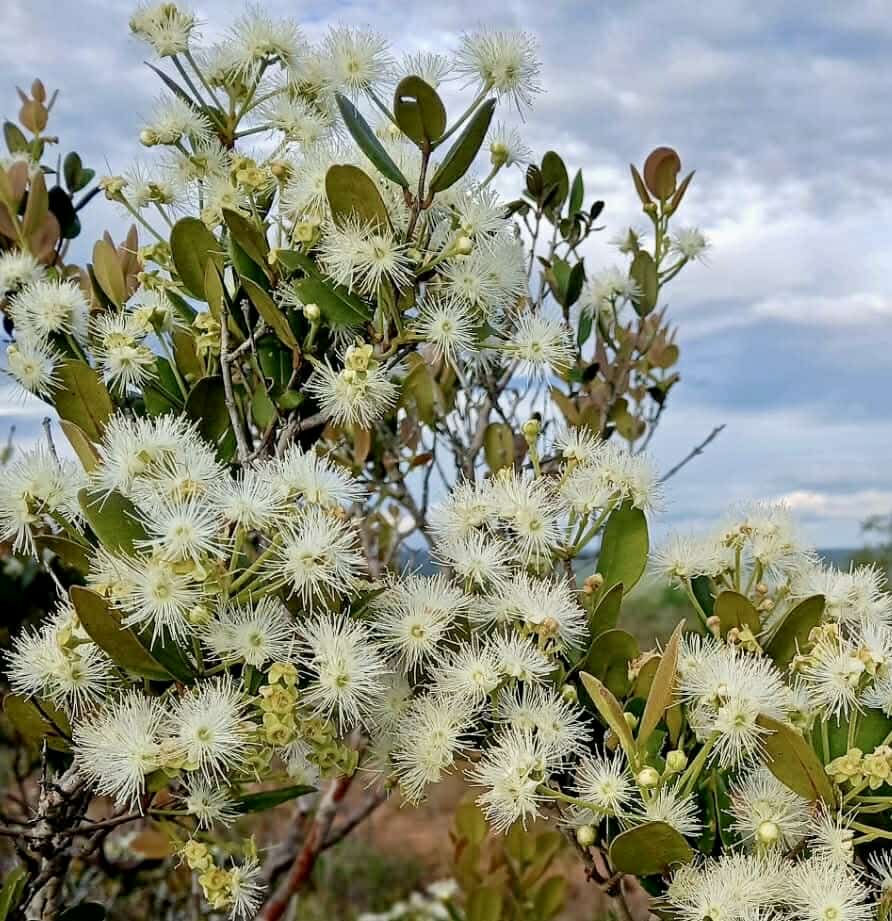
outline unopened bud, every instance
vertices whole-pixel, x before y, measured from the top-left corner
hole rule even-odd
[[[666,757],[666,765],[667,771],[674,774],[684,771],[688,763],[688,757],[683,751],[675,749],[669,752]]]
[[[203,626],[209,624],[211,619],[211,614],[209,610],[205,605],[197,604],[188,611],[187,618],[190,623],[197,626]]]
[[[625,721],[630,728],[634,730],[637,726],[639,722],[638,718],[635,714],[628,711],[625,711],[623,714]]]
[[[774,601],[770,598],[766,598],[762,600],[758,606],[758,610],[762,611],[769,612],[773,609],[775,605]]]
[[[503,142],[495,141],[490,146],[491,162],[493,166],[500,167],[506,164],[509,156],[509,151],[507,146]]]
[[[590,847],[595,843],[596,837],[595,829],[589,825],[584,825],[577,828],[576,833],[576,840],[582,848],[586,848]]]
[[[706,626],[714,636],[719,636],[721,624],[719,619],[716,615],[712,615],[706,619]]]
[[[321,313],[319,306],[315,303],[303,304],[303,313],[307,320],[313,323],[317,322],[320,319]]]
[[[147,128],[140,131],[139,138],[141,145],[149,147],[154,146],[158,143],[156,134],[151,130]]]
[[[639,772],[636,778],[638,785],[643,788],[652,788],[658,785],[660,781],[660,776],[656,769],[650,767],[646,767]]]
[[[275,160],[268,165],[271,173],[277,180],[282,181],[287,180],[291,173],[291,166],[287,161]]]
[[[595,573],[585,578],[583,585],[583,591],[588,594],[595,594],[602,589],[604,582],[604,577],[599,573]]]
[[[535,441],[541,433],[541,421],[535,418],[531,418],[522,425],[522,432],[526,440],[529,442]]]
[[[764,820],[759,825],[756,831],[756,837],[759,843],[765,845],[774,845],[780,836],[780,830],[778,825],[774,821],[768,820]]]
[[[561,689],[561,698],[568,703],[573,704],[578,703],[578,694],[576,689],[573,685],[565,684]]]
[[[759,582],[755,587],[755,592],[760,595],[765,595],[768,591],[768,587],[765,583]]]
[[[454,245],[454,250],[457,255],[462,255],[467,256],[473,251],[473,242],[468,236],[461,236],[456,241]]]

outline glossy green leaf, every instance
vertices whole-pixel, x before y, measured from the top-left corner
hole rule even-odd
[[[629,662],[641,655],[638,641],[630,634],[618,628],[602,632],[593,642],[584,663],[585,670],[600,681],[618,698],[625,697],[630,686],[628,671]]]
[[[815,595],[803,600],[788,612],[773,633],[766,647],[766,652],[782,670],[788,666],[798,652],[807,650],[809,645],[808,638],[811,630],[821,622],[825,605],[824,595]]]
[[[372,312],[366,303],[343,287],[329,282],[320,277],[308,277],[292,282],[302,303],[315,303],[327,321],[334,326],[347,327],[361,326],[371,320]]]
[[[561,157],[555,151],[548,151],[543,157],[540,169],[544,188],[553,190],[547,199],[547,209],[555,213],[559,212],[567,198],[569,190],[569,178],[566,167]]]
[[[646,745],[649,737],[663,718],[665,713],[674,701],[674,693],[677,671],[678,652],[684,626],[683,620],[675,628],[661,655],[659,665],[652,681],[645,708],[639,723],[637,738],[639,749],[643,749]]]
[[[130,673],[153,680],[170,680],[173,676],[149,653],[131,629],[122,626],[119,616],[99,594],[80,586],[73,586],[70,590],[70,596],[80,622],[91,639],[110,656],[115,663]]]
[[[694,857],[694,852],[682,835],[673,827],[663,822],[649,822],[620,833],[612,842],[609,851],[610,862],[618,872],[632,874],[638,876],[648,876],[665,873],[670,868],[678,865],[690,863]]]
[[[139,519],[138,511],[129,499],[117,492],[91,491],[82,488],[78,494],[79,504],[86,520],[105,548],[114,552],[121,552],[132,555],[136,550],[135,542],[146,538],[147,534]]]
[[[832,805],[835,799],[833,787],[821,761],[806,739],[795,728],[761,714],[757,722],[766,732],[762,739],[763,761],[776,778],[794,792],[811,801],[819,799]]]
[[[647,564],[649,541],[647,522],[643,511],[625,502],[609,515],[603,534],[598,563],[598,571],[605,578],[603,592],[620,582],[625,586],[626,595],[635,586],[643,574]]]
[[[634,757],[635,746],[630,727],[625,719],[622,707],[612,693],[597,678],[583,671],[579,676],[589,697],[597,710],[619,740],[628,758]]]
[[[352,220],[379,228],[385,228],[389,226],[390,221],[387,209],[376,184],[362,169],[351,164],[335,164],[328,169],[325,180],[326,195],[335,225],[342,226]]]
[[[590,635],[593,640],[603,633],[616,627],[620,613],[624,589],[624,585],[620,582],[610,588],[607,592],[603,594],[589,619],[589,627]]]
[[[584,197],[584,183],[581,170],[578,170],[575,175],[571,186],[568,209],[571,215],[578,211],[582,208]]]
[[[659,291],[659,282],[656,264],[650,254],[641,249],[634,257],[630,269],[630,277],[637,285],[639,292],[638,297],[633,301],[633,305],[638,315],[644,317],[653,311],[657,304]]]
[[[205,301],[205,273],[208,262],[214,262],[221,272],[223,264],[221,244],[201,220],[191,217],[185,217],[176,222],[170,234],[170,245],[173,262],[181,283],[192,296]]]
[[[853,711],[848,719],[828,720],[828,738],[830,745],[830,759],[844,755],[849,749],[849,731],[851,719],[857,723],[853,741],[854,746],[865,752],[870,752],[883,743],[892,730],[892,720],[879,710],[866,708],[861,711]],[[819,733],[817,726],[812,732]]]
[[[241,282],[246,293],[262,318],[284,345],[293,349],[298,347],[298,343],[293,331],[283,311],[263,288],[250,279],[242,277]]]
[[[485,430],[483,444],[485,459],[490,470],[494,473],[499,470],[513,465],[515,457],[514,433],[508,424],[501,422],[494,422],[488,424]]]
[[[217,376],[201,378],[193,387],[186,402],[185,411],[187,416],[197,422],[199,431],[204,439],[214,445],[221,460],[228,461],[233,456],[235,449],[235,437],[231,429],[230,419],[225,399],[225,393],[222,378]]]
[[[256,222],[235,211],[223,208],[222,212],[224,221],[231,236],[238,244],[242,250],[263,273],[268,276],[270,272],[268,257],[270,249],[265,233],[257,226]]]
[[[444,105],[436,90],[418,76],[410,75],[401,80],[396,88],[394,96],[394,117],[402,132],[419,146],[436,142],[446,130],[447,117]]]
[[[429,187],[430,194],[442,192],[458,181],[467,173],[478,153],[487,134],[496,104],[495,100],[490,99],[481,104],[457,139],[449,150],[432,177]]]
[[[293,785],[277,789],[242,795],[234,800],[233,805],[238,812],[244,813],[261,812],[297,798],[315,792],[317,788],[307,785]]]
[[[357,144],[366,156],[384,177],[404,188],[409,189],[409,182],[403,175],[362,115],[352,102],[340,93],[336,93],[336,100],[346,127]]]
[[[101,440],[107,421],[114,411],[114,404],[107,388],[96,371],[84,363],[75,359],[68,359],[59,364],[56,370],[58,385],[53,392],[53,403],[59,415],[79,426],[91,441],[97,442]]]
[[[751,601],[745,596],[738,592],[731,590],[724,590],[716,597],[713,611],[715,616],[719,618],[721,632],[724,637],[733,628],[740,630],[747,627],[754,636],[758,636],[761,630],[761,623],[759,615]]]

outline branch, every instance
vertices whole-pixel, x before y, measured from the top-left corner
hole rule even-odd
[[[228,352],[229,340],[229,332],[228,325],[229,313],[225,304],[222,309],[221,322],[221,342],[220,363],[224,389],[224,397],[225,403],[236,440],[240,464],[244,466],[247,462],[250,452],[246,439],[241,419],[236,408],[232,384],[230,363],[234,357]]]
[[[715,427],[705,439],[697,445],[679,462],[660,478],[659,482],[664,483],[676,474],[693,459],[703,453],[705,449],[725,428],[725,423]]]
[[[387,794],[382,790],[378,790],[365,800],[363,804],[352,813],[336,828],[332,830],[325,839],[323,845],[324,851],[338,843],[377,809],[387,799]]]
[[[337,811],[352,782],[352,776],[339,778],[331,782],[318,807],[311,827],[305,839],[302,849],[296,856],[289,872],[276,891],[266,903],[257,917],[257,921],[278,921],[286,912],[294,894],[300,890],[310,877],[318,857],[324,847]]]

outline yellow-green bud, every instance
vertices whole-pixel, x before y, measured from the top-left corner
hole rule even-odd
[[[652,788],[658,785],[660,781],[660,776],[656,769],[650,767],[646,767],[639,772],[636,778],[638,785],[643,788]]]
[[[624,719],[629,727],[634,730],[637,726],[639,722],[639,718],[635,714],[628,711],[625,711],[623,714]]]
[[[780,830],[778,825],[774,821],[768,820],[764,820],[758,826],[756,832],[756,837],[759,843],[763,845],[772,845],[776,843],[780,836]]]
[[[152,130],[145,128],[139,133],[139,139],[141,144],[148,147],[154,146],[158,143],[157,136]]]
[[[577,841],[581,847],[586,848],[590,847],[595,843],[596,837],[595,829],[589,825],[583,825],[576,829],[576,837]]]
[[[468,236],[460,236],[456,241],[454,245],[454,250],[457,255],[461,255],[468,256],[473,250],[473,242]]]
[[[189,623],[198,626],[203,626],[209,623],[211,619],[211,613],[205,605],[197,604],[188,611],[187,619]]]
[[[509,156],[509,150],[505,144],[499,141],[491,143],[490,148],[491,162],[493,166],[500,167],[506,164]]]
[[[303,313],[307,320],[314,323],[319,321],[321,314],[319,306],[315,303],[303,304]]]
[[[680,773],[686,769],[688,762],[688,757],[683,751],[675,749],[669,752],[666,757],[666,769],[671,773]]]
[[[576,688],[572,685],[568,684],[564,684],[561,689],[561,697],[567,702],[571,704],[576,704],[578,701],[578,694]]]
[[[522,433],[527,441],[535,441],[541,433],[541,421],[535,418],[531,418],[522,424]]]

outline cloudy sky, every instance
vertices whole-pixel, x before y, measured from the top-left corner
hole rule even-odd
[[[266,0],[269,13],[296,15],[311,38],[336,21],[372,26],[393,37],[398,50],[451,48],[463,30],[483,26],[530,29],[541,40],[545,93],[521,127],[528,144],[539,153],[558,148],[572,169],[581,166],[590,192],[606,200],[606,231],[590,255],[590,270],[615,260],[606,241],[630,222],[640,224],[626,169],[658,144],[672,144],[697,176],[685,203],[686,221],[702,227],[713,243],[709,265],[688,270],[669,290],[670,313],[679,326],[683,378],[653,448],[658,462],[666,469],[719,424],[727,426],[718,440],[672,482],[664,523],[696,528],[733,503],[752,498],[784,498],[796,509],[811,539],[823,547],[853,546],[863,517],[892,509],[892,399],[892,274],[889,269],[892,216],[892,18],[885,0],[669,2],[579,2],[528,0],[370,0],[353,3]],[[142,63],[147,52],[127,35],[131,4],[110,0],[6,0],[0,20],[0,85],[7,110],[13,109],[13,85],[41,76],[50,88],[64,87],[53,126],[98,172],[123,170],[139,152],[135,134],[159,87]],[[242,5],[228,1],[196,4],[209,35],[229,23]],[[120,237],[125,221],[102,201],[92,210],[84,241],[107,227]],[[32,432],[39,410],[1,402],[0,414],[18,417],[19,431]]]

